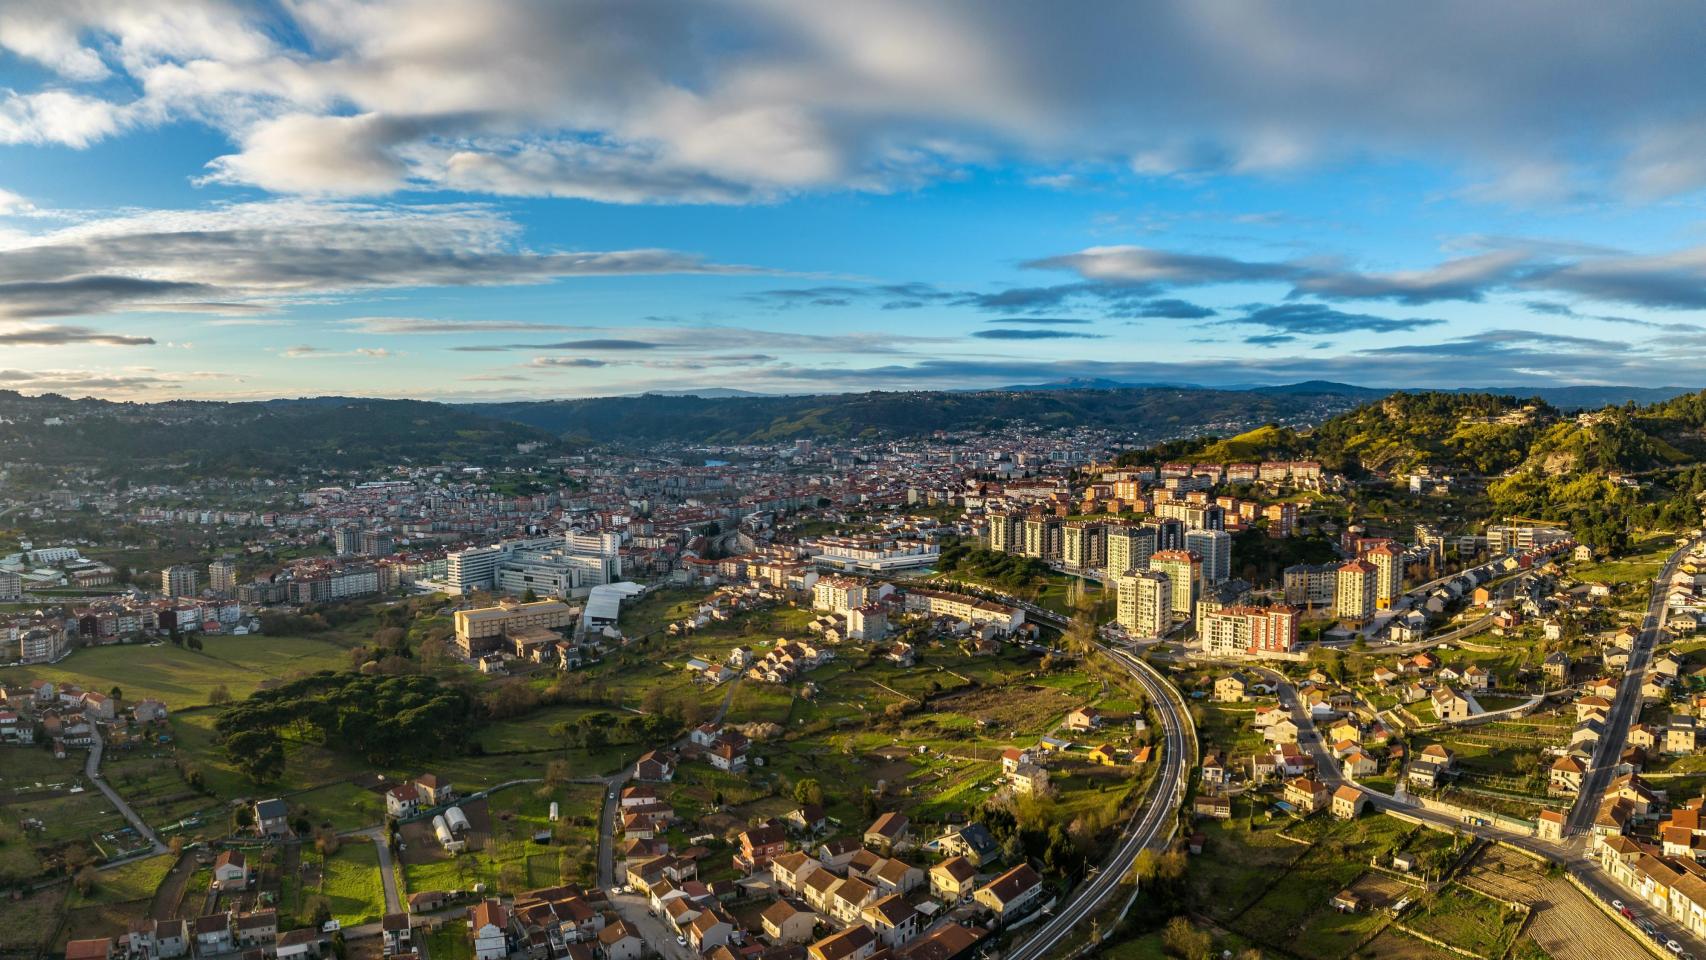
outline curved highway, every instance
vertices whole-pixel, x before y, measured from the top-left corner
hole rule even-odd
[[[1101,865],[1097,874],[1073,892],[1062,908],[1007,954],[1011,960],[1031,960],[1056,955],[1061,944],[1079,933],[1085,923],[1119,891],[1140,851],[1161,848],[1171,841],[1177,822],[1176,818],[1196,752],[1195,732],[1182,696],[1158,671],[1128,651],[1098,644],[1108,657],[1128,671],[1145,691],[1162,719],[1164,735],[1162,767],[1148,804],[1133,813],[1113,854]],[[1027,604],[1020,605],[1054,625],[1062,625],[1064,618]]]

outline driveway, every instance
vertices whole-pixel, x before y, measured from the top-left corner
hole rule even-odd
[[[134,830],[151,844],[155,854],[164,853],[167,849],[155,833],[131,807],[101,776],[99,771],[105,745],[98,724],[91,724],[93,741],[88,754],[85,767],[86,775],[125,818]]]

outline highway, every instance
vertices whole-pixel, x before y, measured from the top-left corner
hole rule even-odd
[[[1123,839],[1095,876],[1072,893],[1065,905],[1007,955],[1014,960],[1031,960],[1056,954],[1061,943],[1075,936],[1098,910],[1119,890],[1140,850],[1161,848],[1171,841],[1189,772],[1196,762],[1195,738],[1188,712],[1177,690],[1152,667],[1127,651],[1103,646],[1104,652],[1128,671],[1142,685],[1161,716],[1164,729],[1163,765],[1149,804],[1134,813]]]

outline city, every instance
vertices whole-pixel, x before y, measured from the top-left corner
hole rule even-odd
[[[0,0],[0,960],[1697,960],[1706,948],[1706,26],[1692,8],[1650,0],[1356,5],[1238,0],[1073,3],[503,0]]]

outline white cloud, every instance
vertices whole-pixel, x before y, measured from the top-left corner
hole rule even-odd
[[[1658,2],[1616,7],[1590,1],[1385,5],[1350,16],[1331,6],[1175,2],[1086,8],[1067,18],[1045,5],[992,5],[978,2],[806,4],[761,0],[732,5],[521,0],[300,0],[277,7],[226,0],[13,0],[0,15],[0,47],[58,74],[55,82],[0,97],[0,142],[84,145],[139,124],[186,118],[223,129],[237,149],[212,161],[210,177],[287,193],[361,195],[440,187],[621,202],[745,202],[819,188],[891,189],[1003,156],[1030,164],[1109,165],[1156,175],[1265,174],[1344,157],[1398,154],[1459,166],[1474,180],[1464,197],[1544,203],[1592,177],[1650,198],[1702,187],[1699,51],[1706,43],[1706,25],[1688,7]]]

